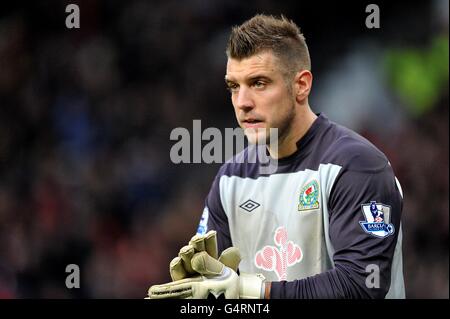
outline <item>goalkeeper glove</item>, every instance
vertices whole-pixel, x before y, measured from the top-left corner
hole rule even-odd
[[[217,297],[223,294],[226,299],[253,299],[264,298],[265,278],[260,274],[249,274],[241,273],[239,276],[236,272],[241,259],[239,251],[236,247],[231,247],[223,251],[219,258],[217,255],[217,243],[215,231],[210,231],[205,236],[197,235],[190,240],[189,245],[183,247],[179,252],[179,256],[173,259],[170,264],[170,272],[173,282],[150,287],[147,299],[180,298],[206,299],[210,293]]]

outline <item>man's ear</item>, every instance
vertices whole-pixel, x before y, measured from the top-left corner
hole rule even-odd
[[[294,80],[294,91],[297,103],[301,103],[306,99],[307,99],[311,90],[313,77],[311,72],[308,70],[303,70],[296,73]]]

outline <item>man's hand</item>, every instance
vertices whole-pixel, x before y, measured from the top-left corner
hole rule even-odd
[[[239,251],[236,247],[231,247],[227,249],[218,257],[216,235],[216,231],[211,231],[203,236],[197,235],[192,238],[187,246],[180,249],[179,256],[173,259],[170,264],[170,272],[173,282],[168,283],[161,285],[155,285],[150,288],[148,292],[148,299],[176,298],[183,298],[206,299],[211,292],[216,298],[223,293],[226,299],[251,298],[255,299],[264,297],[264,278],[262,275],[250,274],[241,274],[239,277],[236,272],[241,259]]]

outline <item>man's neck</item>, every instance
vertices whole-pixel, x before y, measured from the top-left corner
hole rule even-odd
[[[268,149],[271,156],[276,159],[280,159],[291,155],[297,151],[297,142],[305,135],[312,125],[317,118],[317,116],[310,108],[308,104],[304,113],[298,115],[296,119],[292,124],[289,135],[278,145],[278,149],[274,148],[269,145]]]

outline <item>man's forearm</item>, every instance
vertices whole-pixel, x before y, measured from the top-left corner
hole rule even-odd
[[[303,279],[291,281],[286,281],[266,283],[265,298],[276,299],[327,299],[378,298],[384,298],[389,288],[383,285],[379,288],[369,288],[365,286],[365,281],[360,274],[356,274],[353,279],[350,274],[345,271],[339,270],[335,268],[326,272]],[[362,281],[362,285],[357,283]]]

